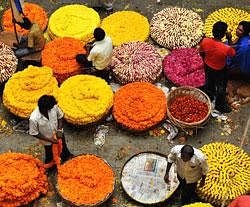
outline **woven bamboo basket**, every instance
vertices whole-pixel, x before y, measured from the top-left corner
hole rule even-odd
[[[171,122],[176,126],[183,129],[194,129],[201,128],[208,122],[211,112],[211,102],[208,96],[202,91],[198,89],[197,88],[184,86],[185,87],[179,87],[176,89],[170,92],[167,97],[167,115]],[[184,95],[190,95],[203,102],[207,104],[208,108],[208,112],[206,116],[201,120],[197,122],[190,123],[184,122],[173,117],[171,113],[170,114],[169,106],[176,97],[183,96]]]

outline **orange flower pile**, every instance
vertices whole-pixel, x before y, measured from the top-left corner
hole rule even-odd
[[[136,83],[131,83],[124,86],[119,89],[115,94],[113,110],[113,115],[117,122],[121,124],[127,128],[132,130],[141,131],[146,130],[157,124],[165,118],[166,110],[166,98],[164,93],[154,85],[150,83],[143,82],[139,83],[140,82],[134,82]]]
[[[43,31],[45,30],[47,26],[48,20],[47,14],[43,8],[36,4],[32,3],[25,3],[24,8],[24,13],[27,18],[32,22],[34,22],[38,24]],[[5,31],[9,31],[14,32],[14,28],[13,24],[12,19],[11,9],[9,9],[5,11],[2,17],[2,22],[3,28]],[[29,32],[29,30],[26,30],[22,28],[18,25],[16,25],[17,29],[17,32],[22,34],[23,35],[27,35]]]
[[[42,52],[42,64],[49,67],[53,69],[54,76],[55,76],[59,83],[61,83],[68,78],[74,75],[79,74],[80,74],[80,65],[76,62],[75,58],[77,54],[86,54],[86,50],[84,48],[84,44],[79,40],[72,38],[67,37],[63,38],[58,38],[52,41],[47,44]]]
[[[64,164],[59,168],[58,175],[58,185],[59,191],[62,197],[67,200],[70,201],[76,205],[94,205],[106,199],[113,190],[115,181],[114,174],[110,166],[104,161],[100,158],[93,155],[82,155],[72,159]]]
[[[5,153],[0,155],[0,206],[6,207],[10,207],[21,206],[26,205],[40,196],[40,194],[45,194],[48,189],[48,183],[44,168],[42,167],[43,163],[39,160],[30,155],[18,153]]]

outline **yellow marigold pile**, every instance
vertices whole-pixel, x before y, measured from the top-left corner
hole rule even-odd
[[[64,6],[55,11],[50,17],[49,21],[48,30],[49,35],[52,39],[60,37],[70,37],[75,38],[81,40],[85,42],[90,42],[93,38],[93,33],[95,28],[99,26],[100,22],[100,18],[98,13],[93,9],[82,5],[76,4],[72,4],[74,5],[70,5]]]
[[[48,187],[48,183],[47,178],[45,174],[45,169],[42,167],[43,163],[39,160],[30,155],[18,153],[5,153],[0,155],[0,206],[6,207],[10,207],[23,206],[28,204],[39,197],[41,193],[42,194],[46,194]]]
[[[116,12],[113,14],[103,19],[101,28],[102,27],[104,29],[108,36],[112,37],[113,44],[114,46],[118,46],[124,43],[127,43],[133,41],[145,41],[148,39],[149,35],[149,24],[147,18],[140,14],[136,12],[132,11],[119,11],[121,12]]]
[[[202,152],[206,155],[209,167],[209,171],[206,178],[205,185],[197,188],[198,194],[205,201],[219,205],[223,202],[224,198],[228,202],[241,195],[246,194],[250,191],[250,158],[248,154],[238,147],[228,143],[221,143],[217,142],[205,145],[201,148]]]
[[[38,100],[41,96],[46,94],[51,95],[57,96],[56,95],[58,88],[58,84],[56,79],[53,75],[52,69],[48,67],[40,67],[30,66],[22,71],[21,71],[14,74],[8,81],[5,86],[3,93],[3,103],[6,108],[11,112],[16,115],[23,118],[28,118],[37,105]]]
[[[68,122],[79,125],[84,125],[95,122],[99,120],[108,113],[113,104],[113,93],[111,87],[103,79],[90,75],[77,75],[67,79],[60,87],[58,97],[58,103],[60,107],[63,111],[65,115],[64,117]]]
[[[237,38],[236,34],[236,30],[239,23],[244,20],[245,21],[250,21],[250,13],[249,13],[246,11],[239,9],[233,8],[229,7],[231,8],[226,8],[220,9],[210,14],[205,21],[204,30],[205,35],[208,37],[213,37],[212,34],[212,30],[214,23],[216,23],[218,21],[222,21],[228,24],[228,32],[229,30],[232,34],[232,36],[233,40]]]
[[[208,203],[204,203],[198,202],[197,203],[193,203],[188,205],[181,206],[184,207],[214,207],[210,204]]]

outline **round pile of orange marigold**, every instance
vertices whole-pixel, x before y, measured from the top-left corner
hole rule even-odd
[[[52,41],[47,44],[42,52],[42,64],[49,67],[53,69],[53,73],[59,83],[61,83],[68,78],[74,75],[80,74],[81,72],[80,65],[77,63],[75,58],[77,54],[86,54],[86,50],[84,48],[84,43],[79,40],[72,38],[66,37],[64,38],[58,38]]]
[[[113,192],[115,181],[114,173],[110,166],[102,159],[94,155],[82,155],[72,159],[61,166],[58,171],[58,188],[60,193],[63,198],[77,205],[94,205],[108,198],[109,194]]]
[[[0,206],[13,207],[26,205],[38,198],[41,194],[45,194],[48,189],[48,183],[47,178],[45,174],[45,170],[43,167],[43,163],[39,160],[30,155],[18,153],[5,153],[0,155]]]
[[[162,90],[158,89],[157,87],[150,83],[142,82],[134,82],[136,83],[131,83],[124,86],[119,89],[116,93],[114,98],[113,115],[117,122],[123,126],[129,129],[137,131],[141,131],[146,130],[157,124],[162,121],[165,117],[166,113],[166,99],[165,95]]]
[[[43,8],[36,4],[32,3],[25,3],[24,6],[24,14],[30,21],[38,24],[43,32],[46,28],[48,23],[48,19],[46,11]],[[6,31],[14,32],[14,28],[13,24],[12,19],[11,9],[9,9],[5,11],[2,17],[2,21],[3,29]],[[17,32],[23,35],[27,35],[29,32],[29,30],[24,29],[20,27],[20,26],[16,24],[17,30]]]

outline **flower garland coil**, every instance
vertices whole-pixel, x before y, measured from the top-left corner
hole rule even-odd
[[[213,207],[211,204],[207,203],[195,202],[197,203],[194,203],[182,206],[183,207]]]
[[[58,179],[57,177],[58,184],[58,188],[59,192],[63,199],[77,206],[95,206],[105,201],[109,198],[112,193],[114,189],[115,179],[114,173],[112,169],[108,163],[101,158],[94,155],[80,155],[68,161],[64,164],[59,167],[58,172]]]
[[[157,13],[153,17],[150,24],[150,33],[152,38],[159,44],[167,48],[172,49],[181,48],[192,47],[198,44],[201,39],[203,35],[203,23],[201,17],[196,13],[190,10],[184,8],[172,7],[168,7]]]
[[[33,22],[37,23],[40,27],[42,31],[45,31],[46,28],[48,23],[48,19],[46,11],[40,6],[36,4],[32,3],[25,3],[24,6],[24,15],[32,22]],[[6,31],[14,32],[14,28],[13,24],[12,19],[11,9],[9,9],[5,11],[3,15],[2,20],[3,29]],[[17,32],[22,34],[23,35],[27,35],[29,32],[29,30],[24,29],[20,27],[20,26],[16,24]]]
[[[166,98],[164,93],[159,89],[151,83],[141,82],[136,82],[134,83],[130,83],[120,88],[116,93],[114,98],[113,115],[116,121],[127,129],[137,131],[143,131],[148,129],[154,126],[160,122],[165,118],[166,114]]]
[[[44,168],[43,167],[43,163],[39,160],[30,155],[18,153],[4,153],[0,155],[0,189],[1,187],[0,196],[0,206],[9,207],[23,206],[28,204],[39,197],[42,194],[46,194],[48,187],[48,183]]]
[[[53,39],[60,37],[70,37],[78,39],[83,41],[87,43],[93,40],[93,35],[94,29],[100,25],[100,17],[99,15],[94,9],[86,7],[86,6],[78,4],[71,4],[73,5],[68,5],[61,7],[54,12],[50,17],[49,21],[48,32],[49,36]]]
[[[238,24],[242,21],[250,21],[250,13],[247,13],[249,12],[243,10],[230,7],[231,8],[224,8],[217,10],[209,15],[206,19],[205,21],[204,28],[204,32],[207,38],[208,37],[213,37],[212,33],[212,29],[215,22],[222,21],[228,24],[228,31],[230,31],[232,35],[232,39],[234,40],[237,38],[236,34],[236,30],[238,26]]]
[[[119,81],[119,82],[123,84],[131,82],[154,82],[160,75],[162,71],[162,65],[161,58],[156,49],[151,45],[147,43],[141,42],[129,42],[131,43],[124,44],[114,49],[112,58],[111,67],[115,76]]]
[[[206,156],[209,167],[209,171],[206,177],[205,184],[202,188],[198,186],[197,191],[199,196],[205,201],[212,203],[216,205],[220,205],[226,198],[226,202],[228,203],[237,197],[245,194],[249,193],[250,189],[250,156],[240,148],[232,144],[219,142],[215,142],[202,146],[201,150]]]
[[[86,50],[84,48],[84,43],[79,40],[72,38],[64,37],[66,38],[58,38],[46,44],[44,49],[42,52],[42,65],[47,66],[53,69],[53,73],[59,83],[61,83],[68,78],[74,75],[80,74],[81,72],[80,65],[77,63],[75,58],[77,54],[86,54]]]
[[[36,108],[39,98],[43,95],[52,95],[57,96],[58,84],[55,77],[53,77],[53,73],[51,68],[45,66],[43,67],[30,66],[22,71],[21,71],[14,74],[8,81],[5,86],[3,93],[3,103],[6,108],[11,112],[16,115],[22,118],[28,118],[32,112]]]
[[[98,121],[105,115],[108,113],[113,104],[113,93],[111,87],[103,79],[90,75],[77,75],[67,79],[67,80],[62,83],[59,90],[58,103],[60,107],[64,113],[64,117],[69,123],[80,125],[84,125]]]
[[[14,53],[10,47],[5,44],[1,42],[0,43],[0,83],[2,83],[9,79],[15,72],[16,70],[18,61]]]
[[[204,85],[205,83],[205,77],[204,64],[202,59],[197,48],[181,48],[179,49],[173,50],[170,55],[165,56],[163,63],[164,72],[167,77],[175,84],[179,86],[186,86],[199,87]]]
[[[146,17],[136,12],[132,11],[120,11],[114,13],[103,19],[101,26],[104,29],[108,36],[110,36],[112,40],[114,46],[118,46],[124,43],[126,43],[134,41],[145,41],[148,39],[149,35],[149,23]]]

